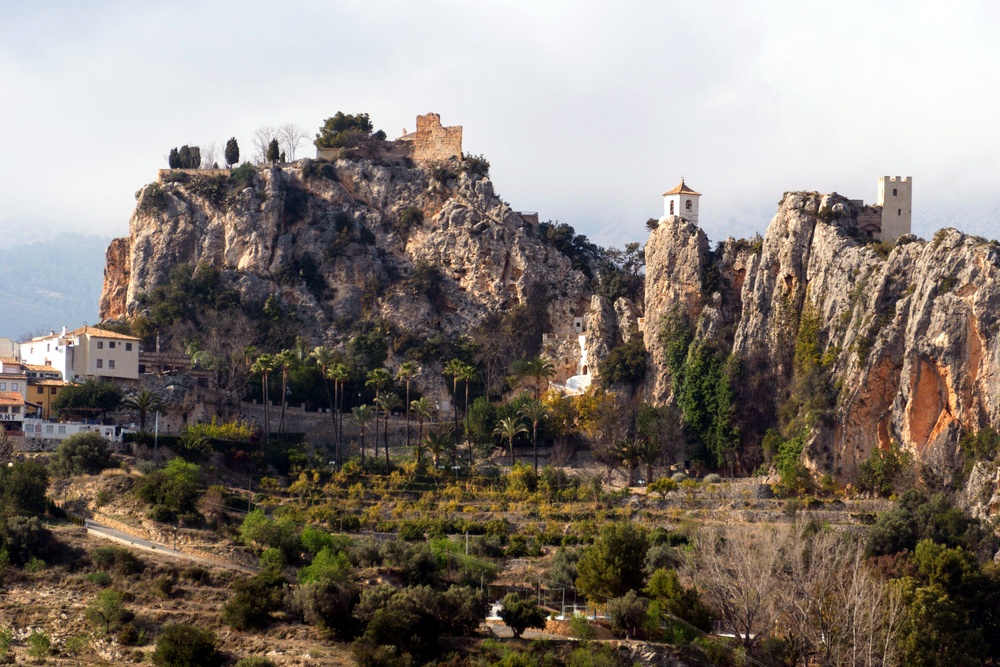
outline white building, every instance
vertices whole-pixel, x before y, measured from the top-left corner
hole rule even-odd
[[[98,379],[138,379],[139,338],[94,327],[85,326],[73,331],[52,332],[48,335],[35,338],[20,345],[20,358],[23,363],[39,366],[49,366],[57,369],[65,381],[73,382],[91,378]]]
[[[664,193],[664,215],[661,221],[674,216],[685,219],[694,223],[698,223],[698,211],[700,194],[687,186],[682,178],[680,184],[671,190]]]

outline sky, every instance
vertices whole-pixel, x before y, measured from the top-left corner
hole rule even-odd
[[[662,215],[662,195],[683,177],[702,195],[699,220],[712,240],[763,232],[785,190],[836,192],[873,203],[880,174],[914,177],[914,232],[926,238],[945,225],[996,238],[1000,219],[999,124],[1000,92],[1000,2],[908,2],[658,1],[321,1],[78,2],[0,0],[0,235],[8,244],[69,233],[126,236],[135,192],[165,166],[170,147],[237,140],[247,157],[255,128],[293,122],[312,132],[336,111],[365,112],[392,138],[415,126],[415,115],[438,111],[444,124],[464,126],[464,151],[487,157],[497,192],[516,209],[538,211],[541,219],[564,221],[602,245],[646,240],[645,220]],[[298,156],[314,151],[307,141]]]

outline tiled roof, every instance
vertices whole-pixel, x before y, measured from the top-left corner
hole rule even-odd
[[[20,364],[20,362],[17,358],[13,357],[0,357],[0,362],[7,364]]]
[[[81,335],[86,334],[90,336],[103,338],[120,339],[134,341],[139,341],[138,337],[131,336],[108,330],[94,327],[85,326],[69,332],[66,335]]]
[[[43,372],[60,373],[59,369],[49,365],[22,364],[27,370],[37,372]]]
[[[67,384],[64,380],[50,379],[28,379],[28,386],[66,386]]]
[[[0,405],[24,405],[24,400],[19,392],[0,391]]]
[[[686,186],[683,177],[680,184],[673,189],[667,192],[663,193],[663,196],[667,196],[681,194],[686,194],[699,196],[701,194]]]

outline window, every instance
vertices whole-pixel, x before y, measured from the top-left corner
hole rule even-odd
[[[114,349],[116,346],[116,345],[115,341],[110,341],[109,343],[109,347],[110,349]]]
[[[893,196],[897,196],[897,189],[893,189],[892,192],[892,194]]]
[[[36,388],[39,395],[43,395],[44,393],[44,387],[39,386],[39,387]]]
[[[45,425],[45,432],[48,434],[52,434],[54,431],[54,425]]]
[[[669,207],[670,213],[672,216],[674,213],[674,201],[671,200],[670,203]]]
[[[96,362],[96,368],[101,369],[103,368],[103,360],[101,359],[97,359]]]
[[[97,349],[103,349],[103,341],[97,341]]]
[[[6,383],[4,382],[0,382],[0,391],[6,391]]]
[[[58,387],[52,387],[51,390],[51,395],[55,395],[58,393],[59,389]]]
[[[685,208],[687,212],[692,210],[692,202],[689,198],[689,200],[686,200]]]
[[[128,351],[132,351],[132,343],[130,342],[126,342],[125,345],[125,350]]]
[[[57,430],[58,434],[65,434],[66,432],[66,426],[61,424],[57,426]]]
[[[21,407],[19,406],[14,406],[11,410],[13,414],[20,414],[21,412]]]
[[[898,209],[898,211],[897,215],[900,215],[901,217],[901,209]]]
[[[11,390],[14,391],[19,391],[19,383],[15,382],[13,384],[12,382]]]
[[[46,352],[51,351],[51,344],[47,344],[46,347]]]
[[[138,374],[143,375],[141,374],[145,374],[146,370],[145,369],[145,365],[139,365],[138,368]]]
[[[115,360],[109,360],[108,363],[108,368],[111,369],[115,369]]]

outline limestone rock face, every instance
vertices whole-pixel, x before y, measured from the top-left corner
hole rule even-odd
[[[308,339],[331,344],[342,343],[351,323],[363,317],[382,321],[413,338],[427,340],[439,334],[452,338],[468,335],[485,317],[530,302],[542,305],[547,331],[571,341],[564,352],[566,372],[574,371],[579,352],[573,320],[590,314],[595,280],[574,267],[570,258],[541,237],[538,221],[524,219],[496,195],[490,179],[467,171],[459,160],[433,165],[415,164],[397,156],[339,158],[333,163],[304,160],[277,168],[258,167],[244,186],[225,175],[162,172],[160,181],[146,186],[137,194],[138,204],[130,220],[128,238],[116,239],[109,248],[101,311],[102,319],[132,318],[143,311],[141,296],[170,281],[170,272],[180,265],[216,267],[245,303],[263,304],[269,297],[298,318]],[[603,351],[613,344],[597,334],[593,342]],[[617,340],[617,322],[605,334]]]
[[[695,319],[701,311],[704,300],[702,279],[708,258],[709,246],[707,237],[697,225],[681,218],[671,217],[661,222],[652,232],[645,248],[646,272],[645,297],[645,319],[641,328],[647,348],[651,356],[652,367],[661,371],[650,373],[647,380],[646,394],[655,402],[666,402],[670,393],[670,386],[663,351],[657,338],[660,323],[664,317],[676,311]]]
[[[787,400],[794,373],[794,352],[804,311],[818,321],[817,341],[835,404],[813,425],[807,448],[807,463],[817,469],[850,477],[874,449],[897,442],[914,455],[928,473],[946,476],[954,465],[961,433],[1000,423],[1000,246],[945,229],[929,242],[904,235],[892,248],[869,242],[858,226],[859,209],[838,194],[786,193],[764,237],[756,243],[725,241],[710,266],[706,260],[707,245],[697,229],[684,222],[662,223],[647,242],[646,339],[651,349],[654,376],[650,381],[650,396],[657,401],[668,400],[669,377],[657,348],[656,331],[663,313],[680,306],[697,319],[696,336],[716,339],[742,361],[753,359],[755,371],[769,373],[776,406]],[[701,287],[712,282],[710,270],[721,276],[710,293]]]

